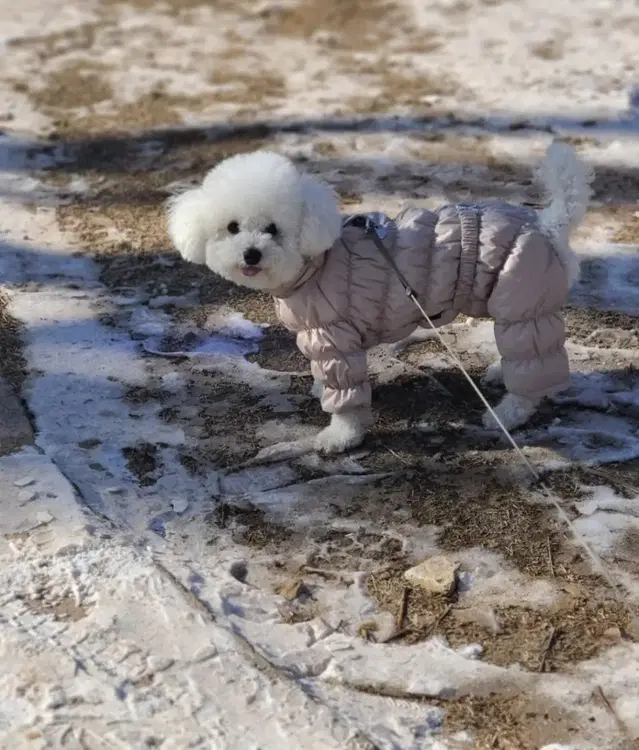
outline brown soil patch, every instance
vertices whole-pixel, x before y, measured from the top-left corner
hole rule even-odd
[[[444,550],[456,550],[478,546],[501,554],[524,574],[550,576],[549,549],[555,558],[554,575],[561,575],[558,563],[562,542],[555,527],[550,525],[545,507],[533,505],[516,484],[506,478],[499,481],[490,469],[479,468],[474,471],[465,471],[460,477],[450,477],[447,472],[442,477],[424,476],[422,482],[417,482],[410,488],[408,501],[413,519],[421,525],[433,525],[443,527],[439,542]]]
[[[584,342],[602,349],[610,348],[629,349],[636,349],[639,345],[639,335],[637,329],[637,317],[631,315],[602,310],[574,308],[567,308],[565,312],[566,316],[566,328],[568,337],[573,341]],[[602,329],[600,335],[596,335],[597,329]],[[614,335],[610,334],[614,328]]]
[[[9,301],[5,294],[0,290],[0,349],[2,356],[0,363],[0,377],[6,380],[19,392],[26,376],[26,360],[23,353],[23,347],[20,333],[22,325],[9,313]]]
[[[89,107],[113,97],[113,91],[110,85],[104,78],[105,69],[96,64],[85,61],[67,63],[64,67],[47,75],[45,85],[41,88],[28,90],[36,107],[41,111],[48,115],[64,110]]]
[[[525,697],[507,698],[494,695],[486,698],[470,697],[436,703],[445,710],[444,727],[445,734],[450,736],[457,732],[470,732],[474,738],[472,750],[536,750],[550,743],[568,742],[583,728],[574,717],[551,703]]]
[[[530,51],[533,56],[548,61],[556,61],[562,59],[564,55],[565,41],[562,37],[553,37],[540,42],[532,46]]]
[[[261,367],[282,372],[308,372],[310,378],[310,365],[308,360],[299,350],[296,344],[294,335],[280,324],[274,321],[275,314],[271,300],[267,298],[265,308],[259,311],[255,317],[245,308],[244,315],[257,322],[265,322],[270,323],[270,327],[265,330],[263,338],[260,342],[260,351],[247,357],[251,361],[257,362]],[[303,387],[310,388],[310,381],[306,379],[304,379]]]
[[[144,487],[153,485],[157,480],[154,475],[159,467],[158,452],[158,447],[150,443],[141,443],[135,446],[122,449],[127,463],[127,467],[130,472],[135,475],[140,485]]]
[[[556,606],[534,610],[526,607],[468,607],[442,597],[430,595],[403,580],[403,569],[395,569],[370,576],[367,589],[381,608],[394,614],[399,611],[404,589],[408,589],[404,634],[397,642],[415,643],[436,635],[442,636],[454,649],[474,642],[482,644],[484,660],[502,666],[517,664],[527,670],[552,672],[565,670],[574,664],[593,657],[620,641],[631,628],[632,615],[620,604],[609,597],[611,592],[599,588],[593,591],[590,583],[566,585]],[[494,618],[498,630],[495,634],[486,622]],[[477,609],[485,613],[483,617],[477,614]]]
[[[179,15],[203,7],[212,8],[216,10],[223,10],[236,9],[239,3],[234,0],[161,0],[161,3],[154,0],[102,0],[101,5],[103,9],[125,5],[131,6],[143,11],[152,11],[158,13],[167,13],[173,15]]]
[[[210,83],[220,87],[219,91],[191,95],[170,93],[160,84],[133,102],[121,102],[112,113],[96,113],[70,118],[61,108],[57,110],[58,117],[55,121],[55,130],[51,137],[60,138],[82,137],[88,134],[115,135],[183,125],[185,112],[194,112],[216,103],[242,105],[248,102],[248,106],[236,110],[229,118],[234,121],[248,118],[271,108],[277,99],[282,99],[286,94],[286,86],[283,78],[272,72],[263,71],[256,75],[229,70],[217,70],[211,75]]]
[[[347,108],[348,112],[362,113],[389,112],[399,107],[428,108],[433,106],[423,101],[426,96],[444,96],[453,94],[460,87],[448,76],[443,73],[439,76],[419,75],[406,73],[396,70],[381,69],[370,81],[363,80],[361,87],[363,91],[371,91],[369,96],[363,94],[347,99]]]
[[[30,612],[36,615],[45,615],[53,617],[56,620],[62,620],[72,622],[76,622],[87,616],[89,609],[86,605],[82,603],[78,604],[74,598],[70,596],[65,596],[60,598],[48,599],[45,592],[37,598],[24,598],[23,600],[25,605]]]
[[[60,55],[76,52],[82,52],[91,49],[95,43],[97,33],[105,26],[101,23],[85,23],[65,30],[49,34],[18,37],[9,41],[8,46],[12,48],[21,48],[28,47],[34,50],[40,60],[47,60]]]
[[[226,87],[215,95],[215,99],[221,102],[232,102],[242,104],[250,103],[265,104],[267,100],[275,98],[282,98],[286,96],[286,84],[282,76],[271,71],[261,70],[259,74],[255,75],[232,69],[224,69],[217,67],[210,77],[210,83],[216,86]]]
[[[287,36],[309,38],[318,32],[329,32],[333,44],[350,49],[376,49],[381,41],[388,41],[389,29],[403,28],[408,26],[408,20],[404,10],[398,5],[387,0],[371,0],[363,4],[360,0],[327,0],[321,3],[310,0],[304,0],[296,6],[285,8],[265,19],[265,28],[270,32]]]
[[[225,503],[218,503],[214,512],[206,520],[215,527],[226,529],[231,529],[233,540],[238,543],[260,548],[272,547],[278,549],[280,545],[289,541],[294,534],[290,530],[280,525],[272,523],[266,520],[262,510],[254,508],[241,508]],[[215,537],[213,537],[208,544],[215,544]]]
[[[639,245],[639,211],[635,210],[636,211],[629,211],[629,215],[626,216],[623,226],[616,232],[612,239],[613,242],[623,244]],[[636,205],[634,207],[636,210]]]
[[[166,227],[165,203],[169,195],[168,185],[175,181],[192,179],[195,175],[200,181],[205,173],[223,159],[235,154],[255,150],[263,146],[265,142],[262,138],[231,137],[221,142],[200,142],[150,161],[139,157],[134,149],[126,143],[100,144],[84,144],[72,150],[70,155],[77,160],[79,168],[95,188],[89,197],[79,196],[73,204],[58,207],[57,214],[63,229],[74,233],[86,248],[101,255],[108,270],[111,262],[108,258],[114,254],[131,256],[132,267],[139,263],[137,278],[140,282],[148,279],[149,267],[137,256],[148,253],[165,253],[171,249]],[[115,285],[133,285],[136,275],[126,268],[126,264],[113,260],[114,265],[109,282]],[[126,240],[114,239],[113,228]],[[63,186],[66,178],[60,175],[58,182]],[[172,274],[165,268],[161,270],[167,277]],[[122,276],[119,282],[116,278],[118,268]],[[202,272],[193,268],[195,274]]]
[[[460,477],[446,472],[439,476],[419,476],[398,485],[386,499],[386,507],[401,503],[409,508],[417,526],[433,525],[441,529],[438,542],[453,558],[456,551],[478,547],[500,554],[517,570],[532,577],[551,579],[563,592],[553,606],[531,609],[525,605],[494,607],[493,614],[499,630],[495,632],[478,619],[464,617],[465,606],[453,594],[451,598],[432,595],[406,582],[402,577],[408,563],[397,561],[369,578],[368,591],[381,608],[395,614],[399,612],[405,589],[408,594],[402,642],[410,643],[441,634],[454,648],[476,642],[483,646],[485,659],[499,665],[519,664],[530,671],[560,671],[575,663],[592,657],[609,647],[631,629],[632,615],[589,570],[581,551],[568,545],[549,510],[532,502],[516,484],[503,479],[499,481],[489,469],[463,472]],[[571,481],[565,476],[566,491],[570,493]],[[360,513],[366,506],[357,506]]]
[[[193,383],[192,393],[203,406],[201,417],[203,421],[200,451],[202,466],[228,466],[247,459],[256,453],[260,446],[255,436],[256,429],[273,416],[269,408],[260,406],[259,399],[248,386],[228,380],[218,375],[213,374],[203,376]],[[224,404],[224,409],[221,413],[216,407],[207,409],[206,405]]]
[[[103,136],[124,134],[133,131],[142,131],[161,127],[174,126],[183,124],[183,111],[193,109],[202,103],[202,97],[168,94],[159,86],[148,93],[140,97],[134,102],[123,102],[111,113],[91,113],[78,116],[69,115],[67,108],[61,107],[54,111],[54,130],[49,134],[50,139],[71,138],[80,138],[91,134]]]

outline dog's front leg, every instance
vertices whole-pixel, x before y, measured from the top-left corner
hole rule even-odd
[[[363,442],[367,429],[373,422],[371,409],[362,408],[349,412],[332,415],[330,424],[318,434],[315,440],[315,447],[317,451],[330,454],[340,453],[358,446]]]
[[[331,423],[317,435],[314,441],[316,451],[324,453],[340,453],[357,446],[364,440],[367,428],[372,424],[371,389],[367,374],[367,358],[361,335],[358,330],[346,322],[341,320],[330,326],[301,331],[296,338],[301,352],[309,358],[315,383],[312,390],[313,395],[320,397],[323,410],[331,415]]]
[[[502,424],[507,430],[512,430],[526,423],[535,412],[540,399],[533,399],[517,395],[511,393],[507,393],[499,404],[494,407],[494,411]],[[489,429],[496,430],[500,428],[490,411],[486,411],[483,416],[482,420],[485,427]]]

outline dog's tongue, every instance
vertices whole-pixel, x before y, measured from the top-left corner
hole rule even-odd
[[[242,268],[242,271],[245,276],[250,277],[256,276],[260,271],[260,269],[258,268],[246,266]]]

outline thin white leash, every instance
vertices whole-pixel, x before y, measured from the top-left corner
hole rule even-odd
[[[363,227],[368,235],[372,238],[377,248],[396,274],[408,297],[415,305],[453,361],[457,366],[494,420],[524,465],[528,470],[541,490],[543,495],[551,502],[562,520],[570,530],[577,544],[581,546],[591,560],[595,568],[611,588],[617,598],[621,600],[619,589],[620,584],[616,582],[607,570],[603,561],[580,534],[559,501],[543,481],[542,478],[489,403],[480,389],[473,380],[458,357],[444,339],[440,332],[424,309],[409,283],[398,267],[382,241],[386,234],[384,227],[378,226],[369,216],[362,216],[360,222],[354,221],[361,217],[355,216],[346,221]]]

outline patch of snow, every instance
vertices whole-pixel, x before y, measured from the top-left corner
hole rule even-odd
[[[580,248],[582,260],[581,278],[571,294],[571,303],[580,307],[591,307],[636,315],[639,311],[639,245],[598,244],[589,247],[587,252]]]
[[[462,600],[468,605],[479,603],[483,605],[504,607],[513,606],[525,606],[532,609],[550,606],[557,596],[557,588],[551,581],[542,579],[532,579],[507,565],[501,556],[480,548],[472,548],[456,554],[464,570],[459,575]]]
[[[252,321],[246,319],[243,314],[235,312],[231,312],[223,315],[210,316],[206,321],[206,325],[212,332],[226,337],[242,339],[257,340],[263,338],[263,331],[267,324],[257,324]]]

